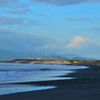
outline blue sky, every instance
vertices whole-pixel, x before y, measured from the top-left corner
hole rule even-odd
[[[32,50],[52,46],[56,44],[56,43],[65,42],[72,38],[76,36],[83,36],[87,38],[97,45],[100,45],[100,0],[0,0],[0,49],[6,50],[19,51],[32,51]]]

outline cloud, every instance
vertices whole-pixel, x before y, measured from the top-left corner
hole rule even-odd
[[[40,25],[43,25],[41,24],[37,21],[30,20],[29,19],[28,24]]]
[[[100,27],[94,27],[91,29],[99,31],[98,30],[100,31]]]
[[[96,23],[92,23],[95,24],[100,24],[100,22],[94,22]]]
[[[75,19],[65,19],[68,21],[89,21],[89,19],[83,18],[79,18]]]
[[[32,11],[28,9],[24,9],[24,10],[12,11],[5,11],[5,13],[12,14],[23,14],[32,13]]]
[[[19,25],[24,24],[24,18],[13,18],[4,16],[0,16],[0,25]]]
[[[0,7],[12,7],[21,8],[28,7],[29,6],[28,1],[30,1],[34,3],[35,2],[43,3],[48,4],[49,4],[57,6],[71,5],[85,4],[89,4],[98,3],[100,2],[100,0],[28,0],[27,2],[25,1],[27,3],[24,3],[20,0],[0,0]]]
[[[15,18],[3,16],[0,16],[0,25],[27,25],[32,24],[37,25],[40,24],[36,21],[30,20],[26,18]]]
[[[0,7],[14,7],[19,8],[28,7],[28,5],[26,4],[22,4],[24,3],[19,2],[19,0],[0,0]]]
[[[99,3],[100,1],[100,0],[30,0],[32,1],[36,1],[37,2],[49,4],[57,6],[72,5],[83,4],[88,4]]]
[[[4,49],[5,50],[20,51],[26,51],[24,52],[29,51],[33,51],[38,49],[39,48],[45,46],[43,45],[47,45],[54,40],[51,39],[51,38],[40,36],[36,35],[24,34],[16,32],[6,31],[0,31],[0,48]]]

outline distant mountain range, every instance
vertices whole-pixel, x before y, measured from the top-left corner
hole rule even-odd
[[[64,43],[51,48],[52,53],[53,52],[56,52],[57,54],[64,55],[73,54],[78,55],[82,57],[91,57],[89,58],[93,57],[91,58],[96,58],[100,59],[100,46],[98,46],[94,44],[89,40],[85,38],[80,36],[77,36],[68,41]]]
[[[21,57],[28,56],[32,55],[32,53],[20,52],[13,51],[7,50],[0,50],[0,58],[15,57]]]
[[[21,53],[19,52],[20,53],[16,52],[7,50],[0,50],[0,58],[5,57],[9,57],[16,56]]]
[[[37,56],[32,58],[35,58],[33,59],[44,60],[68,60],[68,58],[60,56]]]
[[[83,37],[79,36],[78,36],[76,37],[75,37],[68,41],[62,44],[56,45],[55,47],[47,48],[49,49],[44,49],[36,51],[30,52],[18,52],[6,50],[0,50],[0,58],[15,57],[20,58],[31,57],[29,58],[36,57],[40,57],[40,59],[46,59],[59,60],[63,59],[62,60],[68,59],[81,60],[86,60],[90,59],[91,60],[96,59],[100,59],[100,46],[98,46],[94,44],[89,40]]]
[[[42,55],[38,56],[36,55],[38,54],[34,55],[30,53],[17,52],[4,50],[0,50],[0,60],[4,60],[2,61],[7,60],[12,60],[13,58],[16,59],[21,59],[19,58],[23,59],[27,59],[25,58],[30,59],[44,60],[69,60],[67,59],[72,60],[96,60],[98,59],[90,58],[80,57],[80,56],[72,54],[65,55],[61,56],[55,53],[50,54],[52,55],[48,54],[50,55],[46,55],[42,56],[44,55],[40,56]]]
[[[33,57],[34,59],[41,60],[99,60],[94,58],[90,58],[78,57],[79,56],[74,57],[70,57],[66,56],[67,57],[57,56],[36,56],[38,57]]]

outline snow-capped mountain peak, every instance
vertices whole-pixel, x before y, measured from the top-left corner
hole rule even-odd
[[[56,53],[60,55],[64,55],[73,54],[78,55],[84,57],[84,56],[87,57],[85,56],[95,58],[100,58],[100,46],[94,44],[89,40],[86,38],[79,36],[77,36],[68,41],[64,43],[51,48],[51,51]]]
[[[79,49],[86,48],[91,47],[89,46],[95,47],[95,45],[89,41],[89,40],[85,38],[80,36],[77,36],[73,38],[66,43],[65,45],[65,42],[63,46],[63,44],[57,48],[61,48],[74,49]]]
[[[75,36],[77,37],[72,38],[71,42],[83,42],[87,41],[87,39],[80,36]]]

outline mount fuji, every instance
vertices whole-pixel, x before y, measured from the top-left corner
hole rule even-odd
[[[75,37],[70,40],[66,42],[51,48],[52,53],[53,52],[57,52],[56,53],[64,56],[69,54],[73,54],[78,55],[84,57],[90,57],[98,59],[100,59],[100,46],[96,45],[86,38],[79,36],[77,36]]]

